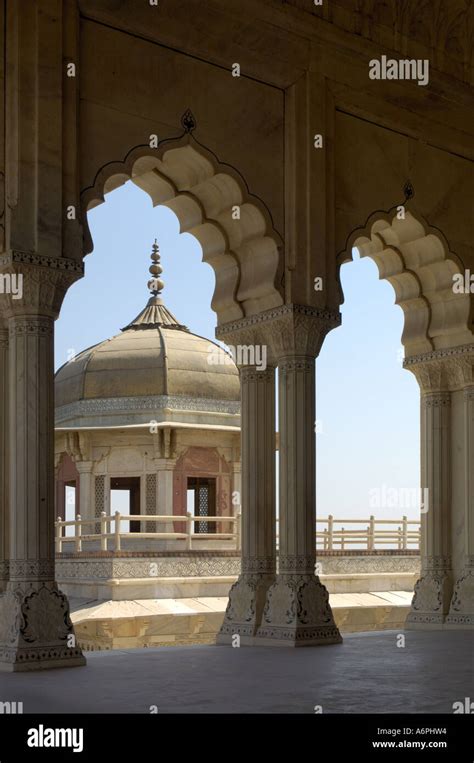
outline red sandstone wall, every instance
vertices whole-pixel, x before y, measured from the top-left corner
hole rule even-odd
[[[186,515],[187,507],[187,477],[204,477],[216,479],[216,515],[221,516],[228,516],[232,515],[231,506],[231,476],[229,464],[214,448],[198,447],[190,447],[180,458],[177,463],[174,472],[173,501],[173,515]],[[216,532],[221,532],[230,529],[228,524],[218,523]],[[184,523],[175,523],[175,532],[185,532]]]

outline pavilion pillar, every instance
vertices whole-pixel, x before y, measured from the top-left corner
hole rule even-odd
[[[448,359],[433,352],[430,356],[409,357],[404,364],[416,377],[421,389],[421,435],[420,440],[421,462],[421,576],[416,584],[410,612],[406,621],[406,628],[414,629],[442,628],[448,613],[452,592],[452,487],[453,461],[452,457],[453,413],[452,368]]]
[[[451,556],[451,393],[446,390],[422,395],[421,408],[421,482],[424,498],[422,502],[421,525],[421,542],[422,574],[415,587],[415,593],[407,620],[407,627],[415,628],[442,624],[449,609],[452,587]]]
[[[275,582],[269,589],[260,627],[255,642],[261,644],[291,646],[315,645],[338,643],[342,640],[333,618],[327,591],[315,574],[316,554],[315,385],[315,361],[327,332],[339,323],[339,316],[329,312],[302,306],[286,305],[278,311],[272,321],[271,335],[274,354],[278,359],[279,387],[279,529],[279,571]]]
[[[239,636],[241,644],[251,644],[260,622],[267,592],[275,578],[276,565],[275,462],[275,367],[269,363],[265,369],[254,366],[240,367],[241,392],[242,516],[242,562],[241,573],[238,580],[231,589],[223,624],[217,639],[218,644],[233,643],[233,637]]]
[[[94,488],[93,461],[83,461],[75,460],[75,466],[79,476],[79,506],[76,505],[76,513],[80,514],[82,519],[93,519],[95,515],[94,494],[93,495]],[[93,524],[86,527],[85,533],[91,533],[93,530]]]
[[[54,322],[66,289],[76,277],[65,272],[65,261],[58,261],[57,266],[34,266],[22,260],[16,262],[14,253],[3,257],[2,265],[10,271],[21,269],[25,281],[23,298],[2,303],[3,314],[9,318],[9,456],[11,521],[10,526],[10,574],[5,594],[0,595],[0,669],[14,671],[83,665],[85,660],[76,644],[66,596],[59,591],[54,579],[54,367],[53,360]]]
[[[464,520],[462,524],[462,533],[464,545],[464,566],[461,573],[455,583],[449,613],[446,619],[447,626],[473,629],[474,625],[474,385],[470,385],[463,389],[464,447]],[[470,376],[472,380],[472,362]]]
[[[169,515],[172,520],[173,512],[174,471],[176,463],[176,460],[168,457],[156,460],[156,471],[154,476],[147,475],[146,514]],[[171,521],[168,523],[146,523],[149,532],[174,532],[174,523]]]
[[[8,329],[0,320],[0,594],[5,590],[9,575],[9,524],[8,520],[9,512],[8,477]]]

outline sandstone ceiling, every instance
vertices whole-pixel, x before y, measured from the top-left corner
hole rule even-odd
[[[320,7],[307,0],[279,0],[284,5],[293,6],[346,30],[410,56],[428,56],[434,68],[468,83],[474,83],[474,3],[470,0],[326,0]]]

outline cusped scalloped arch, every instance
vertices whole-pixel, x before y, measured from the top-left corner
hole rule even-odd
[[[380,277],[390,282],[395,292],[395,301],[404,311],[404,328],[402,338],[406,358],[439,349],[455,347],[473,343],[474,337],[471,327],[473,300],[470,293],[454,293],[453,288],[453,274],[464,273],[464,268],[458,257],[450,251],[448,243],[440,231],[429,226],[407,209],[404,218],[399,220],[396,209],[389,212],[375,212],[368,220],[365,226],[355,230],[348,238],[345,251],[339,256],[340,263],[350,260],[353,246],[358,249],[361,257],[371,257],[377,265]]]
[[[271,216],[263,202],[250,194],[242,177],[234,168],[219,163],[212,154],[188,136],[184,139],[164,142],[159,150],[143,145],[130,151],[124,161],[109,163],[98,172],[93,185],[82,192],[87,254],[93,247],[85,212],[105,201],[105,195],[129,180],[145,191],[151,198],[154,206],[163,205],[172,210],[179,220],[180,231],[192,234],[201,244],[204,261],[211,265],[215,273],[216,285],[211,305],[218,317],[218,325],[283,305],[282,289],[283,251],[281,238],[273,227]]]

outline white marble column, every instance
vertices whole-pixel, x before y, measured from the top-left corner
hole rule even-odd
[[[328,593],[315,574],[316,548],[315,461],[315,361],[327,333],[340,323],[340,315],[331,311],[303,305],[287,304],[260,314],[261,330],[268,340],[272,357],[277,359],[279,378],[279,510],[280,517],[279,566],[278,575],[268,590],[261,620],[254,639],[255,644],[295,646],[337,643],[341,641],[328,600]],[[242,474],[244,488],[246,477],[246,465],[243,457]],[[275,459],[275,441],[272,437],[271,450]],[[246,508],[244,501],[243,506],[244,519]]]
[[[148,498],[147,513],[154,513],[158,515],[173,515],[174,472],[176,461],[165,458],[156,460],[156,478],[157,482],[156,489],[156,495],[154,507],[152,507],[150,496]],[[173,522],[163,523],[156,525],[156,532],[173,532],[174,526]],[[150,527],[152,523],[148,523]]]
[[[251,643],[260,622],[267,592],[275,577],[275,541],[276,525],[275,502],[275,368],[270,365],[264,371],[252,366],[240,368],[241,390],[242,513],[242,562],[241,575],[230,591],[229,602],[222,627],[216,643],[225,644],[232,643],[233,636],[239,635],[242,644]]]
[[[315,415],[315,356],[292,355],[279,358],[278,364],[279,380],[279,429],[280,435],[279,464],[280,488],[279,573],[276,581],[269,590],[261,624],[257,634],[262,643],[278,644],[292,646],[340,643],[341,637],[333,619],[328,593],[315,574],[316,552],[316,533]]]
[[[94,488],[93,461],[83,461],[75,460],[75,466],[79,475],[79,507],[76,506],[76,513],[80,514],[82,519],[91,519],[95,517],[94,492]],[[91,533],[94,528],[92,525],[86,527],[85,533]]]
[[[0,319],[0,594],[5,590],[8,579],[9,551],[9,524],[8,520],[9,512],[8,477],[8,329]]]
[[[81,652],[76,644],[67,598],[59,591],[54,579],[54,369],[53,361],[54,331],[53,310],[37,315],[24,299],[9,311],[9,457],[11,517],[10,528],[10,576],[6,591],[0,598],[0,670],[20,671],[86,664]],[[49,269],[44,268],[25,268],[25,297],[39,295],[40,301],[51,298],[54,292],[48,279]],[[57,273],[51,280],[55,284],[61,279]]]
[[[455,583],[449,613],[445,623],[450,627],[472,628],[474,624],[474,386],[468,386],[463,390],[464,406],[464,481],[465,486],[464,493],[464,525],[463,530],[465,555],[464,568],[462,573]]]
[[[421,406],[421,481],[422,489],[427,489],[428,493],[421,519],[422,542],[421,546],[422,568],[421,576],[415,587],[415,593],[406,623],[407,628],[438,627],[443,624],[448,613],[452,590],[451,539],[451,391],[430,391],[422,393]]]

